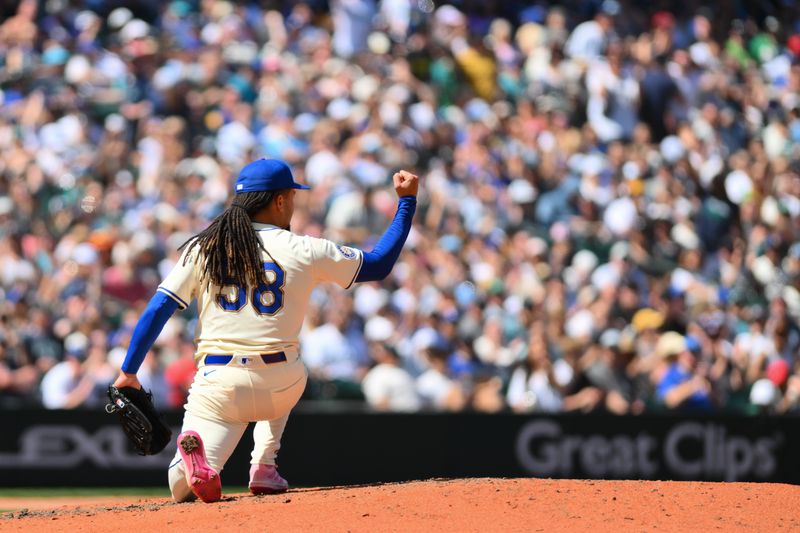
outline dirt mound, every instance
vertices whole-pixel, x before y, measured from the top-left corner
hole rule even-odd
[[[295,489],[281,495],[255,497],[244,494],[224,495],[223,500],[214,504],[193,503],[175,504],[165,499],[130,498],[126,503],[118,497],[103,503],[92,501],[65,505],[63,501],[53,502],[51,509],[31,508],[5,514],[0,520],[0,531],[136,531],[149,532],[169,530],[306,531],[429,531],[434,527],[441,531],[562,531],[591,530],[595,533],[605,531],[800,530],[800,487],[778,484],[516,479],[469,479],[465,480],[441,480],[349,487]]]

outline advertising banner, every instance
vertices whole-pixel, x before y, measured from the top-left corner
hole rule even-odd
[[[565,415],[561,416],[457,414],[380,414],[349,412],[315,413],[299,408],[290,418],[278,460],[281,472],[295,486],[339,485],[434,478],[485,477],[533,477],[611,479],[669,479],[682,480],[800,482],[800,434],[795,417],[709,417]],[[156,486],[166,483],[166,470],[176,450],[173,443],[158,456],[137,456],[113,417],[93,411],[0,411],[0,422],[6,429],[0,436],[0,486]],[[248,430],[221,475],[225,485],[246,485],[253,437]],[[182,414],[176,411],[165,416],[177,438]]]

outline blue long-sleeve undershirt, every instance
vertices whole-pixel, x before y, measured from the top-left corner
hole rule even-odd
[[[356,282],[378,281],[384,279],[391,271],[399,256],[410,230],[412,221],[416,208],[416,196],[404,196],[399,199],[398,209],[391,223],[371,252],[363,252],[363,261],[361,269],[356,278]]]
[[[134,374],[138,371],[145,357],[168,320],[179,307],[177,301],[158,290],[150,301],[147,307],[137,323],[132,336],[124,362],[121,368],[123,372]]]

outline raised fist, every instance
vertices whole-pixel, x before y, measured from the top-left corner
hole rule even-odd
[[[401,170],[393,175],[393,184],[398,196],[416,196],[418,191],[419,180],[418,176],[407,171]]]

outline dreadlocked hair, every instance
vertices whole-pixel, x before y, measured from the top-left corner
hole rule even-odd
[[[234,283],[239,285],[256,287],[262,284],[268,284],[260,251],[262,250],[269,255],[252,224],[251,216],[272,201],[278,191],[240,193],[236,195],[231,205],[213,220],[207,228],[180,246],[179,251],[188,246],[184,262],[194,248],[198,248],[198,263],[200,270],[200,282],[209,281],[215,285],[222,286]]]

